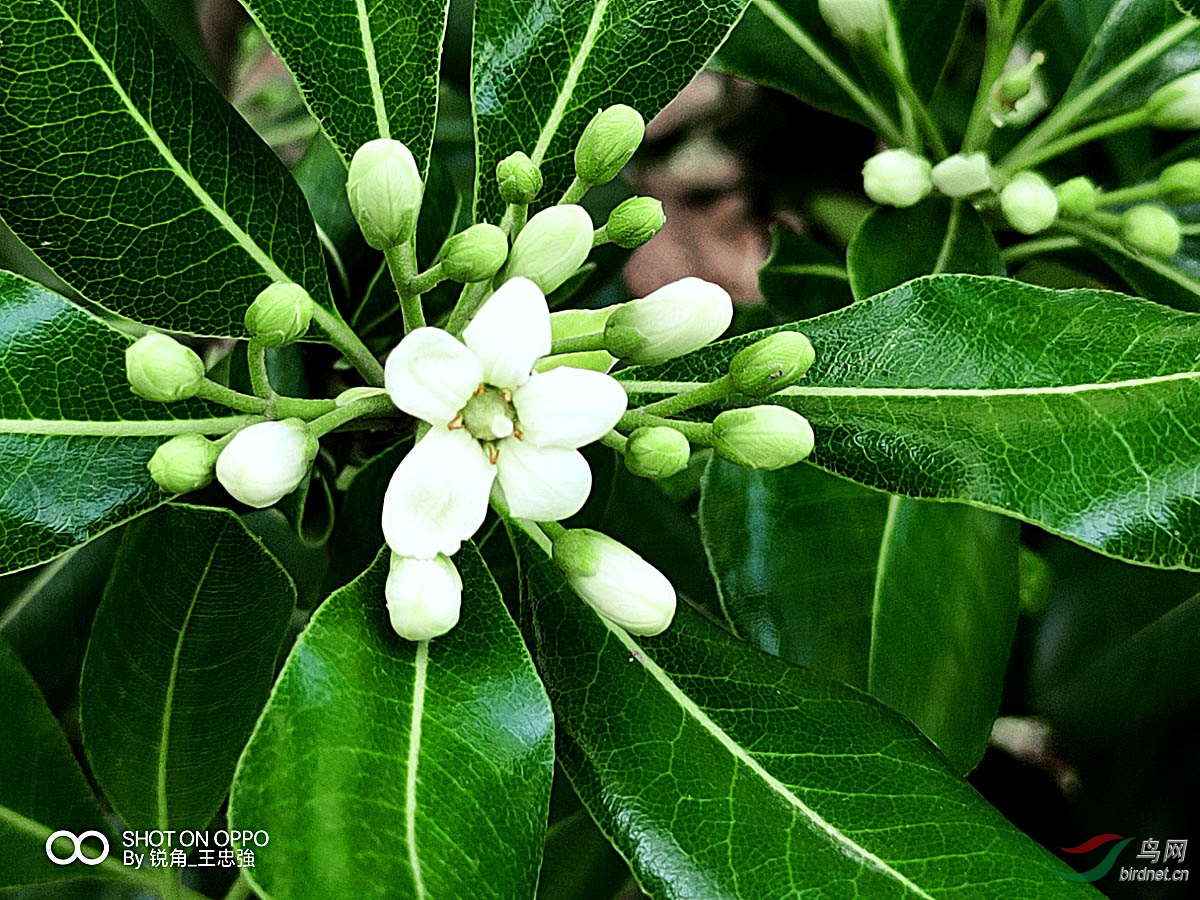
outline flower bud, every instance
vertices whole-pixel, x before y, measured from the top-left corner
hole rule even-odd
[[[540,193],[543,183],[543,178],[539,169],[524,152],[518,151],[498,162],[496,172],[500,195],[506,203],[526,205],[532,202]]]
[[[505,280],[522,275],[535,283],[547,295],[565,282],[586,260],[592,248],[594,229],[590,217],[581,206],[565,204],[550,207],[531,217],[514,241],[504,273]]]
[[[602,616],[633,634],[657,635],[669,626],[676,608],[676,593],[668,579],[636,553],[604,534],[588,529],[573,529],[561,534],[553,543],[553,559],[574,591]]]
[[[1002,73],[993,84],[989,92],[989,108],[992,120],[998,127],[1011,124],[1025,124],[1044,108],[1047,102],[1037,71],[1045,61],[1045,54],[1038,51],[1031,54],[1027,62]]]
[[[411,240],[415,234],[423,191],[419,170],[411,153],[402,142],[386,138],[379,138],[362,145],[353,156],[349,169],[347,188],[349,204],[367,243],[375,249],[386,250]]]
[[[820,13],[834,35],[841,41],[851,47],[864,47],[870,45],[885,46],[887,30],[887,12],[884,0],[819,0],[818,4]]]
[[[586,126],[575,151],[575,167],[577,178],[589,185],[600,185],[611,181],[631,158],[644,138],[645,126],[641,115],[633,108],[623,104],[617,104],[597,113]]]
[[[963,198],[991,189],[993,185],[993,173],[987,154],[980,152],[956,154],[948,157],[933,167],[931,172],[933,184],[944,194],[953,198]]]
[[[391,625],[398,635],[410,641],[425,641],[446,634],[456,625],[460,617],[462,580],[452,560],[441,554],[432,559],[421,559],[403,556],[393,553],[385,586],[385,597]]]
[[[1043,231],[1053,223],[1058,213],[1058,200],[1054,190],[1043,177],[1032,171],[1022,171],[1015,175],[1000,193],[1001,209],[1007,221],[1015,230],[1028,235]]]
[[[608,319],[604,331],[606,349],[614,356],[641,364],[657,364],[693,351],[713,341],[727,329],[732,321],[733,307],[729,294],[719,286],[694,277],[688,277],[662,287],[645,297],[619,306]]]
[[[780,331],[740,350],[731,360],[729,372],[734,388],[741,393],[757,397],[767,396],[798,381],[807,371],[815,359],[815,352],[806,335],[793,331]]]
[[[204,363],[195,352],[167,335],[159,333],[149,333],[128,347],[126,351],[126,373],[132,391],[140,397],[157,402],[172,402],[194,396],[205,377]]]
[[[814,436],[811,426],[804,417],[785,407],[769,405],[723,411],[713,421],[713,448],[717,455],[746,468],[771,470],[785,467],[801,461],[810,454],[814,446]]]
[[[863,168],[864,191],[870,199],[879,204],[905,208],[913,206],[931,193],[933,185],[930,162],[902,148],[883,151],[868,159]]]
[[[632,197],[618,205],[609,216],[605,229],[605,234],[612,243],[624,249],[632,249],[646,243],[658,233],[667,221],[660,201],[652,197]]]
[[[1174,215],[1167,210],[1151,204],[1139,204],[1125,211],[1121,218],[1121,232],[1123,240],[1131,247],[1145,254],[1161,257],[1169,257],[1179,250],[1181,243],[1181,235],[1180,224]]]
[[[635,429],[629,436],[625,451],[625,463],[628,470],[636,476],[651,478],[667,478],[687,468],[690,455],[690,443],[677,429],[666,426],[645,426]]]
[[[1171,165],[1162,171],[1158,180],[1158,195],[1167,203],[1180,206],[1200,203],[1200,159],[1191,159]]]
[[[1081,175],[1061,183],[1054,188],[1061,212],[1066,215],[1081,218],[1091,215],[1098,208],[1096,185],[1088,178]]]
[[[617,307],[610,306],[599,309],[578,309],[564,310],[552,313],[550,317],[552,342],[602,332],[608,319]],[[575,352],[543,357],[533,366],[537,372],[545,372],[562,365],[608,373],[617,360],[605,350]]]
[[[251,507],[260,508],[271,506],[296,489],[303,482],[318,451],[318,441],[303,420],[293,418],[280,421],[269,421],[252,425],[238,432],[220,454],[216,463],[216,475],[221,484],[234,498]]]
[[[280,282],[271,285],[259,293],[246,312],[245,323],[248,333],[266,347],[277,348],[292,344],[307,333],[313,315],[313,302],[307,291],[298,284]]]
[[[442,247],[439,257],[443,273],[452,280],[465,283],[483,281],[492,278],[503,265],[508,255],[508,243],[506,234],[497,226],[480,222],[449,238]]]
[[[215,443],[198,434],[183,434],[169,440],[158,447],[147,464],[152,479],[161,487],[170,493],[183,494],[198,490],[210,484],[214,476],[214,466],[219,451]]]
[[[1177,130],[1189,130],[1200,129],[1200,71],[1195,71],[1178,78],[1161,87],[1151,95],[1146,105],[1149,123],[1157,128]]]

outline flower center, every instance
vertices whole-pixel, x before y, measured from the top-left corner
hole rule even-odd
[[[507,391],[481,385],[479,390],[470,398],[460,414],[462,422],[469,433],[479,441],[490,442],[500,440],[513,435],[516,430],[515,411],[511,401],[511,394]]]

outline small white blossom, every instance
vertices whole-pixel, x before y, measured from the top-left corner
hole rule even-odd
[[[553,558],[576,593],[600,614],[633,634],[654,635],[661,633],[671,624],[677,602],[675,590],[667,578],[638,554],[606,535],[589,529],[574,529],[561,534],[553,543]]]
[[[249,506],[263,508],[273,505],[296,489],[305,478],[318,450],[318,441],[300,418],[258,423],[239,431],[219,455],[215,468],[217,479],[234,498]]]
[[[413,641],[424,641],[446,634],[457,624],[460,615],[462,582],[456,567],[448,558],[440,555],[432,559],[420,559],[393,554],[385,587],[385,596],[390,620],[393,628],[400,636]]]

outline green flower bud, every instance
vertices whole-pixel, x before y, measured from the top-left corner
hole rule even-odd
[[[1125,211],[1121,218],[1121,232],[1123,240],[1131,247],[1145,254],[1161,257],[1169,257],[1178,251],[1182,241],[1179,221],[1167,210],[1151,204],[1139,204]]]
[[[423,192],[419,170],[411,153],[402,142],[380,137],[363,145],[355,153],[350,165],[347,183],[347,193],[350,206],[367,243],[375,249],[385,250],[410,241],[415,233]]]
[[[714,452],[719,456],[746,468],[771,470],[785,467],[803,460],[810,454],[814,446],[814,436],[811,426],[803,416],[781,406],[765,405],[722,412],[714,419],[712,436]]]
[[[933,184],[945,195],[955,198],[963,198],[991,189],[993,185],[993,173],[987,154],[980,152],[973,153],[959,153],[946,158],[933,167],[931,172]]]
[[[669,580],[636,553],[604,534],[588,529],[572,529],[553,540],[552,557],[574,591],[598,613],[633,634],[658,635],[669,626],[677,605],[676,593]]]
[[[547,295],[562,284],[586,261],[591,250],[594,231],[591,219],[581,206],[565,204],[547,208],[532,217],[514,240],[504,275],[505,280],[519,276],[527,277]]]
[[[1000,193],[1001,209],[1006,219],[1015,230],[1027,235],[1043,231],[1053,223],[1058,213],[1058,199],[1053,188],[1043,177],[1032,171],[1023,171],[1016,174]]]
[[[259,340],[266,347],[277,348],[292,344],[307,333],[313,314],[313,302],[307,291],[298,284],[281,282],[270,285],[259,294],[246,311],[245,322],[248,333]]]
[[[870,45],[882,46],[886,43],[887,25],[887,12],[884,0],[819,0],[818,6],[821,15],[835,36],[848,46],[858,48]]]
[[[1035,81],[1038,68],[1046,61],[1044,53],[1037,51],[1031,55],[1027,63],[1004,72],[993,84],[989,94],[989,102],[993,116],[1008,116],[1016,112],[1020,102],[1030,96],[1036,87]]]
[[[612,314],[605,325],[604,336],[606,349],[615,356],[638,364],[657,364],[693,351],[715,340],[730,326],[733,314],[733,305],[728,293],[719,286],[694,277],[688,277],[664,286],[645,297],[619,306]]]
[[[868,159],[863,168],[864,191],[870,199],[879,204],[904,208],[912,206],[929,195],[933,187],[930,162],[904,149],[885,150]]]
[[[508,242],[506,234],[497,226],[480,222],[449,238],[442,247],[439,257],[443,273],[452,280],[465,283],[489,280],[501,269],[508,255]]]
[[[586,127],[575,150],[575,168],[577,177],[589,185],[605,184],[613,179],[631,158],[643,140],[645,125],[641,115],[633,108],[623,104],[618,104],[597,113]]]
[[[605,234],[612,243],[624,249],[632,249],[646,243],[658,233],[667,221],[660,201],[652,197],[632,197],[621,203],[612,211],[605,227]]]
[[[133,392],[144,399],[160,402],[172,402],[194,396],[205,377],[204,363],[194,351],[165,334],[151,333],[143,337],[126,349],[126,374]]]
[[[148,463],[148,468],[152,479],[161,487],[170,493],[185,494],[205,487],[213,481],[215,464],[219,451],[216,443],[198,434],[184,434],[173,438],[158,447]]]
[[[1173,205],[1188,205],[1200,202],[1200,159],[1193,159],[1177,163],[1166,168],[1160,175],[1158,181],[1159,196],[1166,202]]]
[[[610,306],[599,309],[576,309],[553,312],[550,317],[552,342],[602,332],[608,319],[618,307]],[[544,372],[562,365],[608,373],[617,360],[605,350],[575,352],[544,357],[534,365],[535,371]]]
[[[539,169],[524,152],[518,151],[498,162],[496,172],[500,195],[506,203],[526,205],[532,202],[540,193],[543,183],[543,178]]]
[[[687,468],[690,455],[690,443],[677,429],[666,426],[647,426],[638,428],[629,435],[625,451],[625,463],[628,470],[636,476],[651,478],[667,478]]]
[[[1200,129],[1200,71],[1194,71],[1175,80],[1161,87],[1151,95],[1146,105],[1149,123],[1157,128],[1177,130],[1189,130]]]
[[[1081,218],[1091,215],[1097,208],[1097,189],[1094,183],[1087,177],[1079,176],[1059,184],[1054,189],[1062,213],[1069,216]]]
[[[815,359],[815,352],[808,338],[799,332],[780,331],[740,350],[731,361],[729,372],[734,388],[741,393],[757,397],[766,396],[793,384],[805,374]]]

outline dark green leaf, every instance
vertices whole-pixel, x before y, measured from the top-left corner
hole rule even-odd
[[[464,581],[463,620],[449,635],[423,644],[408,643],[391,632],[383,602],[389,554],[385,549],[367,572],[323,603],[290,654],[266,710],[239,765],[230,804],[231,828],[268,830],[272,853],[261,855],[250,877],[258,890],[278,899],[475,897],[514,900],[532,897],[542,848],[553,767],[553,723],[549,705],[520,636],[477,552],[470,546],[455,557]]]
[[[166,329],[210,335],[243,335],[243,312],[256,293],[276,279],[302,283],[321,306],[332,306],[321,249],[303,196],[280,162],[161,32],[140,2],[94,5],[76,0],[13,0],[0,8],[0,44],[5,48],[0,73],[0,153],[0,216],[57,274],[89,300],[128,317]]]
[[[0,887],[80,878],[82,865],[61,866],[51,863],[44,847],[50,834],[63,828],[78,834],[92,829],[107,834],[103,816],[61,730],[55,721],[35,683],[7,644],[0,640],[0,678],[5,686],[5,701],[0,707],[0,843],[4,848],[4,865],[0,867]],[[62,840],[54,849],[63,859],[75,850],[70,843]],[[102,846],[90,837],[84,850],[90,858],[97,856]]]
[[[850,283],[856,299],[862,299],[922,275],[950,272],[1002,276],[1005,272],[994,237],[973,206],[964,202],[953,202],[945,198],[933,198],[908,209],[878,207],[863,222],[847,249]]]
[[[525,584],[534,604],[536,657],[559,718],[561,760],[590,811],[631,863],[644,890],[652,897],[716,900],[830,894],[878,898],[947,896],[956,892],[976,898],[1097,896],[1091,888],[1067,881],[1051,870],[1062,866],[1010,824],[952,772],[939,755],[909,724],[858,692],[751,649],[683,606],[669,630],[656,639],[635,639],[597,616],[565,587],[550,561],[528,538],[518,535]]]
[[[295,602],[295,587],[279,565],[230,511],[171,505],[129,526],[93,626],[81,683],[81,727],[88,759],[98,782],[125,823],[135,829],[200,829],[209,822],[225,795],[236,762],[268,693],[279,647]]]
[[[105,437],[114,423],[136,430],[135,423],[206,417],[216,414],[213,407],[191,401],[166,405],[139,400],[130,391],[124,375],[124,351],[132,340],[43,287],[9,273],[0,272],[0,374],[6,386],[0,393],[0,571],[10,571],[40,563],[168,499],[150,479],[145,465],[163,438],[147,436]]]
[[[817,361],[802,385],[788,388],[776,397],[812,420],[817,439],[812,461],[854,480],[906,496],[960,501],[1013,514],[1112,556],[1160,567],[1200,568],[1200,449],[1189,424],[1200,395],[1200,316],[1117,294],[1090,290],[1053,291],[998,278],[948,275],[922,278],[842,310],[784,328],[803,331],[816,347]],[[652,370],[630,370],[625,379],[661,379],[652,390],[720,377],[734,352],[763,335],[734,338]]]
[[[649,120],[686,85],[714,52],[745,7],[747,0],[716,0],[700,5],[682,0],[537,0],[476,0],[472,74],[477,136],[476,220],[497,218],[503,210],[494,176],[496,162],[520,149],[541,167],[545,181],[540,203],[554,203],[573,176],[573,149],[587,122],[599,109],[617,103],[629,104]]]
[[[300,3],[277,0],[246,0],[246,5],[297,82],[318,122],[347,163],[360,145],[381,136],[403,141],[415,155],[422,173],[428,165],[437,108],[438,71],[447,4],[444,0],[409,0],[403,3],[367,3],[362,0],[340,0]]]
[[[810,317],[848,305],[853,300],[845,267],[833,253],[810,238],[777,226],[772,231],[772,248],[770,257],[758,274],[759,288],[768,307],[777,314],[788,319]]]
[[[580,808],[576,813],[552,825],[548,830],[537,893],[537,900],[615,900],[630,877],[628,867],[592,820],[585,809]]]

